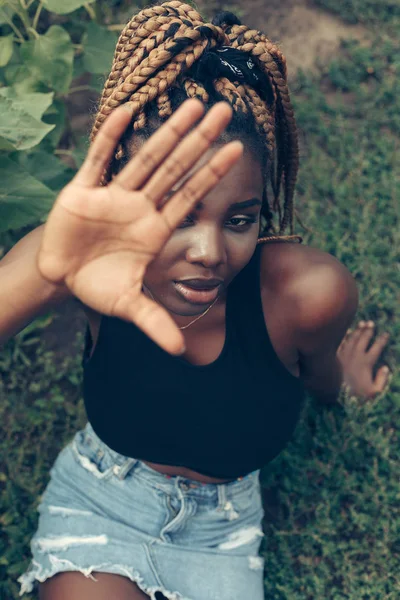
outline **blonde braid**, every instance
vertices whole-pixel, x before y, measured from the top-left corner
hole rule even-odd
[[[157,23],[157,19],[153,19],[147,23],[145,27],[137,32],[138,37],[132,39],[128,49],[123,54],[123,58],[115,66],[115,71],[114,78],[119,72],[119,78],[114,80],[116,86],[121,85],[126,78],[142,61],[145,57],[149,55],[151,51],[160,46],[170,37],[170,28],[175,24],[178,30],[183,25],[178,21],[171,21],[170,18],[165,18],[165,24]],[[112,88],[109,88],[107,98],[112,94]],[[153,25],[158,26],[158,32]],[[139,33],[147,34],[141,37]],[[147,37],[150,31],[152,36]]]
[[[139,38],[146,37],[161,27],[164,23],[169,22],[168,14],[164,17],[159,14],[159,21],[155,14],[153,20],[149,14],[149,10],[144,10],[133,17],[128,23],[122,31],[119,37],[114,54],[112,66],[110,74],[104,85],[100,103],[101,105],[104,99],[108,97],[111,93],[113,88],[116,86],[126,59],[135,49],[135,43],[132,43],[132,39],[136,31],[139,29],[138,34]],[[147,20],[151,22],[146,24]],[[138,43],[136,38],[134,42]]]
[[[218,78],[214,82],[214,86],[217,92],[225,99],[230,103],[234,110],[241,109],[244,114],[248,113],[247,107],[240,93],[235,85],[230,80],[225,77]]]
[[[265,34],[257,30],[252,30],[246,26],[242,26],[233,25],[227,33],[233,48],[234,47],[238,48],[248,42],[256,44],[261,43],[265,44],[266,49],[277,63],[281,71],[283,77],[287,80],[287,66],[285,57],[276,44],[269,40]]]
[[[209,95],[205,89],[202,85],[196,82],[190,77],[185,77],[182,82],[186,92],[188,98],[199,98],[206,105],[209,101]]]
[[[120,96],[115,98],[115,106],[118,106],[130,93],[129,104],[132,108],[134,130],[137,131],[143,128],[146,122],[143,108],[160,94],[163,95],[175,82],[184,69],[189,69],[198,57],[202,54],[210,41],[200,39],[197,44],[174,57],[174,61],[167,64],[165,69],[158,72],[156,76],[150,79],[138,89],[137,85],[132,84],[133,89],[137,89],[137,91],[133,93],[125,88],[130,82],[125,82]],[[104,174],[102,180],[104,186],[110,178],[110,174],[115,167],[115,161],[121,160],[125,154],[122,145],[119,145],[114,160]],[[106,118],[107,104],[100,108],[92,133],[94,137],[101,125],[102,117]]]
[[[92,140],[107,117],[121,103],[128,103],[132,109],[132,126],[134,131],[143,130],[147,125],[147,114],[150,119],[149,124],[151,128],[158,126],[146,107],[154,106],[161,121],[172,115],[174,103],[182,101],[182,91],[186,97],[199,97],[205,104],[214,103],[220,95],[231,105],[235,112],[253,120],[267,150],[271,182],[274,192],[274,211],[278,212],[279,222],[279,234],[275,228],[265,186],[262,210],[265,233],[258,242],[302,240],[299,236],[281,236],[288,224],[293,233],[293,195],[298,163],[297,134],[286,81],[286,62],[280,50],[262,33],[244,26],[215,21],[218,25],[204,22],[200,14],[189,5],[175,0],[141,10],[124,28],[117,43],[111,71],[104,87],[91,136]],[[254,57],[256,63],[268,78],[271,88],[271,96],[267,101],[250,85],[217,76],[210,88],[201,81],[197,81],[198,71],[192,68],[205,52],[221,46],[230,46]],[[125,138],[119,145],[112,161],[101,182],[105,185],[129,149],[130,134],[127,130]],[[283,217],[279,200],[279,185],[282,178],[285,192]],[[241,131],[240,118],[232,131]],[[232,20],[227,13],[227,21]]]
[[[137,48],[142,46],[143,42],[145,49],[135,55],[133,66],[136,66],[142,59],[145,53],[149,53],[153,49],[161,43],[160,34],[155,39],[153,34],[161,29],[165,32],[161,34],[162,39],[167,37],[165,33],[173,23],[180,23],[182,26],[182,20],[172,19],[170,17],[179,16],[183,19],[190,18],[192,26],[199,26],[203,24],[201,16],[188,5],[181,4],[178,2],[166,2],[161,6],[157,6],[144,10],[131,20],[124,29],[120,36],[115,53],[113,67],[113,74],[105,85],[105,89],[114,87],[120,79],[125,76],[123,69],[126,64],[130,64],[130,58]]]
[[[250,85],[245,85],[246,96],[248,105],[253,115],[255,121],[260,131],[265,135],[266,145],[268,153],[268,177],[273,191],[274,197],[273,209],[278,212],[279,222],[281,221],[281,209],[279,201],[279,185],[277,180],[276,167],[276,138],[275,131],[276,121],[274,107],[269,107],[266,101],[262,99],[256,91]]]
[[[182,20],[185,19],[190,20],[194,27],[200,26],[204,21],[200,14],[190,5],[182,3],[180,0],[171,0],[173,1],[163,3],[161,6],[164,7],[169,8],[177,13]]]
[[[285,137],[287,137],[287,150],[284,156],[285,163],[283,166],[285,175],[284,180],[284,184],[285,193],[283,217],[280,221],[280,233],[283,233],[289,223],[292,234],[293,221],[290,215],[293,213],[293,197],[299,162],[298,140],[297,129],[286,80],[282,76],[281,70],[270,53],[271,45],[274,49],[272,42],[267,43],[261,42],[256,43],[246,42],[241,46],[237,45],[237,49],[250,54],[258,60],[274,83],[278,94],[278,100],[282,108],[285,124]],[[280,57],[280,53],[274,51],[275,55]],[[283,171],[281,166],[278,171]],[[279,180],[276,185],[279,187]]]
[[[253,88],[246,84],[243,85],[246,95],[248,98],[248,104],[254,117],[256,123],[266,136],[266,142],[270,158],[273,160],[275,149],[275,121],[274,114],[270,110],[265,100],[262,100],[258,93]]]
[[[114,56],[114,60],[118,59],[138,28],[147,21],[150,21],[148,35],[157,30],[166,23],[171,21],[171,17],[178,16],[189,19],[195,27],[203,23],[201,16],[191,6],[174,1],[164,3],[160,6],[154,6],[143,10],[133,17],[129,23],[125,27],[121,33],[117,43]]]
[[[179,62],[185,62],[188,69],[203,53],[206,47],[214,47],[219,43],[223,43],[227,38],[221,29],[211,25],[205,27],[191,29],[187,28],[183,37],[178,39],[167,40],[163,47],[159,47],[150,52],[150,55],[139,64],[125,79],[120,87],[115,89],[109,97],[103,102],[92,130],[92,138],[93,140],[101,125],[112,110],[124,102],[160,68],[173,59],[173,50],[177,48],[177,42],[183,40],[188,44],[191,42],[193,49],[192,54],[183,52],[174,57],[174,61]],[[215,36],[210,39],[204,37],[205,30],[207,30],[208,35]],[[166,71],[170,70],[167,64]],[[160,88],[163,93],[165,89]],[[160,77],[160,72],[156,77]]]
[[[126,81],[121,91],[115,95],[114,106],[110,105],[114,108],[130,97],[127,101],[132,108],[133,114],[147,103],[154,99],[159,93],[163,93],[176,82],[179,75],[185,70],[189,69],[197,58],[203,53],[208,43],[208,40],[200,40],[197,44],[192,47],[192,50],[188,49],[174,57],[174,61],[167,64],[164,70],[158,71],[155,76],[139,87],[138,83],[146,79],[141,77],[140,71],[137,78],[132,77],[132,83]]]
[[[163,119],[167,118],[172,115],[173,111],[172,108],[171,101],[167,92],[163,93],[165,94],[162,94],[156,99],[159,116]]]
[[[156,6],[142,10],[130,20],[121,33],[115,50],[112,68],[109,76],[105,84],[101,98],[100,105],[111,95],[113,88],[119,84],[121,79],[125,75],[122,72],[128,61],[144,38],[148,38],[160,29],[165,29],[167,25],[171,26],[171,16],[178,15],[191,19],[196,26],[200,26],[203,22],[200,15],[189,6],[178,2],[167,2],[160,6]],[[149,45],[153,43],[152,38],[146,40],[146,50],[150,51]],[[144,50],[134,62],[135,67],[142,59]],[[158,39],[157,45],[161,43]]]

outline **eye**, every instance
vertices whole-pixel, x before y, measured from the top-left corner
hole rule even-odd
[[[249,216],[242,216],[232,217],[228,222],[233,228],[238,229],[244,229],[249,227],[253,224],[257,222],[258,219],[256,217],[247,215]]]
[[[231,229],[237,230],[245,230],[249,228],[253,224],[258,222],[258,217],[249,215],[240,215],[242,216],[233,217],[226,222]],[[184,228],[190,226],[194,224],[194,219],[190,214],[179,224],[178,228]]]

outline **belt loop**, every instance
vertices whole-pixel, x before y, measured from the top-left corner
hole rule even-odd
[[[132,469],[133,467],[137,465],[138,461],[138,459],[134,458],[129,458],[126,462],[119,466],[116,473],[117,477],[121,480],[125,479],[125,478]]]
[[[227,500],[226,495],[226,488],[225,484],[217,484],[218,501],[218,505],[217,510],[220,511],[224,510],[225,505]]]

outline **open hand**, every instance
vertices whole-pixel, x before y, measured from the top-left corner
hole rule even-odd
[[[97,312],[131,321],[167,352],[178,354],[184,350],[184,337],[166,310],[143,294],[142,287],[146,268],[161,250],[176,228],[195,206],[224,176],[242,155],[243,148],[241,142],[232,142],[222,147],[209,161],[182,184],[176,193],[171,194],[171,190],[196,164],[226,127],[231,119],[232,111],[227,103],[220,103],[213,107],[194,129],[188,133],[205,111],[200,101],[193,99],[185,102],[152,136],[113,180],[106,186],[100,186],[100,180],[131,117],[126,107],[122,106],[111,113],[99,131],[89,150],[86,160],[74,178],[60,193],[48,217],[37,259],[38,267],[43,277],[52,283],[65,283],[74,295]]]
[[[388,341],[390,335],[386,333],[379,336],[369,348],[374,332],[374,323],[371,321],[366,322],[360,321],[354,331],[349,330],[339,347],[337,354],[342,366],[343,372],[343,381],[349,388],[350,394],[364,398],[373,398],[384,390],[388,382],[389,372],[389,368],[385,366],[380,367],[374,377],[373,373],[375,365]]]

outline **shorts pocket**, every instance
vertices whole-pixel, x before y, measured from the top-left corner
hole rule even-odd
[[[79,465],[99,479],[109,478],[114,472],[117,462],[113,456],[111,449],[99,439],[88,423],[85,428],[77,432],[71,442],[71,448],[73,456]]]
[[[238,490],[227,490],[225,499],[222,503],[220,502],[218,509],[226,513],[227,518],[232,520],[239,518],[256,522],[262,520],[264,514],[260,486],[259,481],[255,481],[250,485]]]

